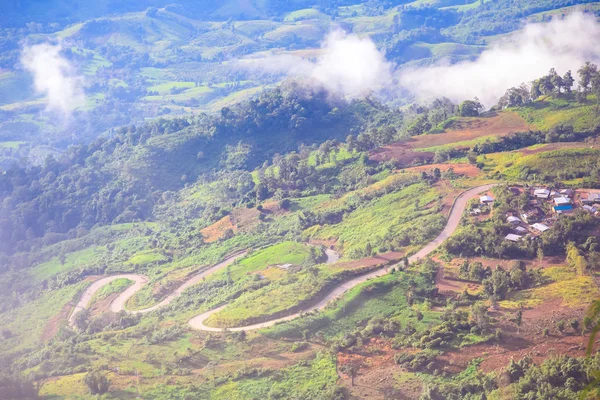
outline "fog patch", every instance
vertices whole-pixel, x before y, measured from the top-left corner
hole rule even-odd
[[[21,56],[21,62],[26,70],[32,74],[35,91],[39,94],[44,95],[47,99],[47,111],[55,112],[65,117],[69,117],[75,108],[83,105],[85,100],[84,94],[82,86],[83,78],[77,74],[76,70],[66,58],[61,55],[62,46],[58,44],[43,43],[24,47]]]
[[[547,23],[531,23],[526,25],[523,30],[516,32],[501,42],[484,51],[476,61],[466,61],[451,65],[441,63],[430,67],[405,70],[399,73],[398,79],[401,86],[420,99],[425,100],[445,96],[457,102],[477,97],[488,107],[493,106],[508,88],[518,86],[522,83],[528,83],[547,74],[550,69],[555,68],[560,75],[571,69],[575,78],[576,72],[585,61],[597,62],[600,58],[600,47],[592,45],[600,39],[600,25],[594,16],[577,12],[562,19],[556,18]]]

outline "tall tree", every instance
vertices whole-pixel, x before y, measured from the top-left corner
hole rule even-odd
[[[570,93],[572,89],[574,83],[574,79],[572,76],[571,70],[570,70],[565,73],[565,74],[562,79],[564,88],[566,93]]]
[[[598,70],[596,65],[588,61],[578,70],[579,80],[579,86],[584,90],[582,91],[587,92],[590,85],[592,81],[593,76],[598,72]]]

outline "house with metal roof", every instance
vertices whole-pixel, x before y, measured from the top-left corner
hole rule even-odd
[[[514,216],[509,216],[507,219],[508,222],[512,224],[520,224],[522,221],[518,217]]]
[[[572,212],[573,210],[573,205],[569,204],[566,204],[562,205],[558,205],[553,207],[553,211],[557,214],[568,214]]]
[[[490,204],[494,202],[494,198],[488,195],[485,195],[480,197],[480,203],[485,204]]]
[[[572,203],[572,202],[570,198],[560,196],[562,197],[558,197],[554,198],[554,203],[557,205],[555,206],[568,205]]]
[[[536,223],[532,225],[531,226],[531,227],[540,232],[544,232],[550,229],[551,228],[546,225],[541,223]]]
[[[517,242],[521,240],[522,236],[521,236],[514,234],[509,234],[507,235],[506,235],[505,239],[510,241]]]

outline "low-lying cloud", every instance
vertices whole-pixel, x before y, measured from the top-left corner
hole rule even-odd
[[[270,55],[264,58],[241,60],[240,64],[246,68],[264,71],[270,73],[278,73],[297,78],[306,78],[334,93],[350,97],[357,97],[383,88],[391,82],[393,65],[387,61],[384,54],[378,50],[373,41],[368,38],[361,38],[355,35],[336,30],[327,35],[315,60],[311,60],[291,55]]]
[[[494,105],[508,88],[532,81],[547,74],[550,69],[555,68],[560,75],[571,69],[574,77],[578,68],[586,61],[600,61],[600,47],[594,45],[600,40],[600,25],[593,16],[581,13],[575,13],[563,19],[556,18],[547,23],[530,23],[507,39],[484,51],[476,61],[461,62],[453,65],[436,65],[431,67],[401,71],[399,75],[400,85],[421,99],[428,99],[444,96],[456,101],[477,97],[488,107]]]
[[[82,86],[82,78],[76,72],[75,68],[60,53],[62,49],[60,44],[55,45],[46,43],[24,47],[21,57],[21,61],[25,69],[29,71],[33,76],[34,80],[34,87],[36,92],[46,96],[48,101],[46,110],[60,113],[63,117],[68,117],[74,109],[84,104],[84,96]]]

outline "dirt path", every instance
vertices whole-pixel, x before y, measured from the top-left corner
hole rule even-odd
[[[464,210],[470,198],[478,194],[489,190],[497,184],[489,184],[470,189],[464,192],[457,197],[453,205],[446,225],[442,231],[438,236],[419,251],[409,258],[409,262],[413,262],[425,257],[438,248],[457,229]],[[285,317],[275,319],[264,322],[241,327],[228,328],[228,331],[244,331],[264,328],[272,326],[280,322],[292,320],[301,314],[315,310],[321,310],[331,301],[340,297],[348,290],[370,279],[387,274],[392,265],[390,267],[372,272],[361,276],[346,282],[336,287],[322,299],[319,303],[312,307]],[[193,318],[189,321],[189,325],[196,330],[215,332],[220,332],[224,329],[205,326],[203,322],[213,314],[223,309],[227,304],[208,311]]]

